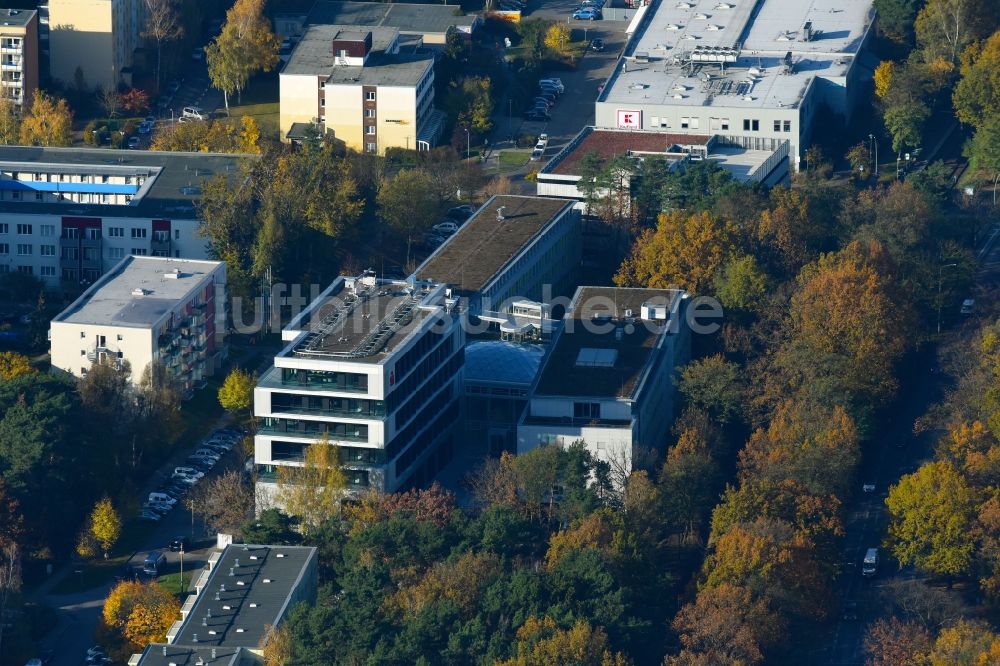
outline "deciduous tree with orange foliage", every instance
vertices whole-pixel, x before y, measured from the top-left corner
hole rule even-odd
[[[743,665],[749,666],[763,662],[765,650],[779,641],[785,629],[785,623],[782,617],[769,608],[767,600],[753,595],[747,588],[726,583],[700,591],[695,602],[683,606],[673,622],[673,628],[679,635],[683,649],[680,654],[665,660],[665,666],[688,666],[716,664]]]
[[[788,368],[810,378],[813,369],[806,364],[824,358],[831,359],[836,368],[836,377],[841,387],[864,400],[881,404],[892,397],[897,387],[893,374],[894,365],[912,343],[908,302],[897,291],[891,277],[891,261],[880,245],[853,242],[840,252],[826,254],[803,269],[798,278],[798,289],[792,298],[790,311],[791,341],[782,352],[789,353],[788,347],[799,346],[802,353],[797,367]]]
[[[104,604],[102,616],[105,625],[117,632],[127,643],[127,651],[136,652],[153,642],[165,642],[166,632],[174,621],[178,618],[180,607],[174,595],[157,584],[126,581],[118,584],[109,593]]]
[[[635,243],[628,258],[623,263],[614,280],[618,286],[661,288],[678,287],[699,294],[707,293],[719,269],[733,255],[736,245],[735,229],[727,222],[707,212],[691,213],[674,211],[660,215],[656,228],[644,232]]]

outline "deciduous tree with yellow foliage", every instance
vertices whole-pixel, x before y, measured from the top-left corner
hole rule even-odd
[[[126,581],[118,584],[109,593],[105,601],[102,613],[102,618],[105,625],[119,634],[127,643],[125,652],[127,654],[143,650],[150,642],[165,642],[167,630],[178,617],[180,606],[174,595],[156,583],[143,583]]]
[[[20,142],[25,145],[46,146],[71,146],[71,135],[73,119],[73,114],[64,99],[53,97],[42,91],[35,91],[28,113],[23,116],[20,125]]]
[[[540,619],[533,616],[527,619],[517,633],[516,656],[504,661],[497,662],[496,666],[551,666],[569,664],[576,666],[627,666],[632,663],[625,655],[611,651],[608,647],[607,634],[599,627],[593,627],[583,619],[578,619],[570,629],[561,629],[551,617],[545,617]]]
[[[279,466],[277,473],[277,499],[290,513],[300,518],[305,529],[315,529],[326,521],[339,515],[340,507],[348,480],[340,464],[339,447],[330,444],[325,434],[323,438],[305,448],[302,467]]]
[[[5,381],[11,380],[23,375],[35,374],[38,371],[32,366],[29,358],[16,352],[6,351],[0,353],[0,380]]]

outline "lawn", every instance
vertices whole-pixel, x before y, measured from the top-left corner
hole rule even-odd
[[[499,165],[502,167],[520,167],[525,165],[529,160],[531,154],[531,150],[504,150],[499,153]]]
[[[183,574],[183,584],[181,580],[181,573],[178,571],[160,576],[155,580],[159,585],[168,591],[178,596],[182,601],[187,596],[193,576],[194,572],[186,569]]]
[[[248,115],[254,117],[261,129],[262,134],[276,135],[279,130],[279,88],[278,77],[276,73],[271,73],[256,77],[249,83],[247,89],[240,94],[231,96],[230,101],[230,112],[233,117]],[[225,115],[225,107],[217,109],[217,115],[221,117]]]

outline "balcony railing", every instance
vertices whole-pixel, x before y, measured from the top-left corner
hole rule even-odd
[[[383,419],[386,415],[386,409],[384,405],[370,408],[366,411],[356,409],[311,407],[308,406],[276,403],[272,401],[271,407],[271,411],[283,413],[330,416],[335,416],[362,419]]]
[[[264,435],[289,436],[311,438],[317,439],[321,437],[325,434],[332,442],[344,441],[353,442],[367,442],[368,438],[367,434],[359,434],[356,432],[350,432],[338,433],[331,431],[324,430],[319,427],[306,428],[292,427],[288,427],[284,425],[265,425],[259,428],[258,433]],[[311,422],[309,424],[315,423],[316,426],[322,426],[326,424]]]

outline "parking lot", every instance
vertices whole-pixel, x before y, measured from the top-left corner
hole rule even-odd
[[[157,511],[158,519],[152,522],[156,525],[143,540],[139,548],[119,571],[119,578],[136,578],[144,580],[179,572],[181,567],[181,553],[169,551],[171,541],[182,536],[190,539],[182,559],[184,571],[194,573],[203,568],[215,544],[211,539],[204,539],[205,529],[202,521],[183,505],[185,493],[173,491],[176,503],[172,509]],[[86,649],[94,644],[93,636],[106,596],[116,581],[111,580],[97,588],[73,594],[46,596],[43,601],[57,611],[58,623],[43,641],[39,651],[52,653],[51,666],[77,666],[83,662]],[[243,455],[237,439],[231,436],[232,444],[216,463],[200,466],[206,476],[199,483],[229,470],[243,468]],[[173,481],[173,468],[193,465],[195,461],[187,459],[188,451],[166,464],[151,480],[141,493],[140,503],[146,501],[150,492],[163,491]],[[158,569],[156,576],[141,573],[144,561],[151,551],[163,551],[166,561]]]
[[[534,121],[521,121],[520,125],[513,128],[514,134],[549,134],[549,143],[544,157],[551,157],[583,127],[594,123],[594,103],[598,95],[598,90],[613,71],[619,56],[625,45],[625,31],[628,25],[627,21],[576,21],[569,18],[577,4],[571,0],[554,0],[544,3],[530,14],[534,17],[567,22],[574,31],[573,39],[585,39],[590,43],[596,38],[604,41],[604,49],[598,53],[589,49],[573,70],[546,72],[543,76],[560,78],[565,90],[550,112],[550,119],[544,122]]]

